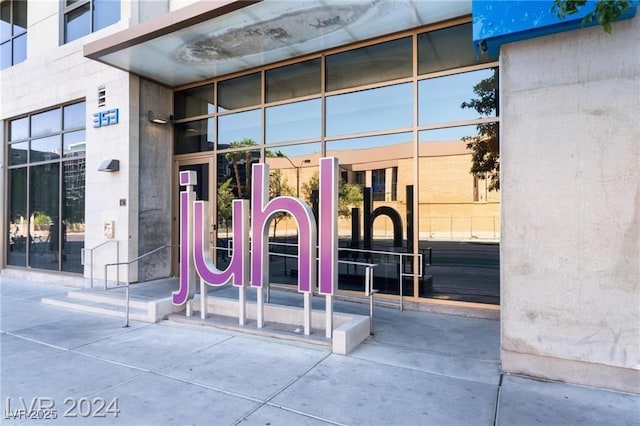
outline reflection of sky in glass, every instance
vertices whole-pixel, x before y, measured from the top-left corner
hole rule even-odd
[[[13,63],[14,65],[22,62],[26,60],[26,52],[27,36],[28,35],[24,34],[20,36],[13,39]]]
[[[294,161],[295,165],[297,158],[295,157],[300,157],[300,160],[304,160],[308,158],[301,158],[307,155],[317,154],[321,154],[321,145],[318,143],[312,143],[308,144],[303,144],[288,146],[284,146],[271,149],[267,150],[276,155],[278,152]]]
[[[31,162],[59,158],[61,150],[61,139],[59,134],[45,138],[35,139],[31,141],[30,160]]]
[[[116,0],[94,0],[93,5],[94,9],[93,14],[93,32],[115,23],[120,20],[120,1]]]
[[[468,126],[462,126],[439,129],[420,131],[419,134],[419,142],[445,142],[458,141],[467,136],[476,136],[478,133],[476,125],[470,125]]]
[[[473,86],[477,84],[482,80],[491,77],[494,71],[490,69],[476,71],[430,79],[420,81],[418,86],[419,100],[419,125],[474,119],[479,118],[480,114],[472,108],[461,108],[461,103],[478,97],[473,92]],[[495,112],[490,116],[495,116]]]
[[[31,118],[31,136],[33,137],[59,132],[61,129],[61,109],[55,109],[49,111],[34,115]]]
[[[261,141],[261,124],[260,109],[221,116],[218,119],[218,125],[219,129],[218,140],[218,145],[228,145],[235,141],[240,141],[244,139],[251,139],[260,145]]]
[[[72,156],[80,154],[84,154],[86,149],[85,136],[85,130],[71,132],[63,134],[63,151],[65,157]]]
[[[79,7],[65,16],[65,21],[66,25],[65,32],[65,43],[75,40],[89,33],[90,29],[90,13],[89,4]]]
[[[413,111],[412,102],[413,96],[411,83],[397,85],[327,97],[326,101],[327,115],[326,120],[327,136],[331,136],[361,132],[408,127],[412,126],[412,117]]]
[[[342,151],[356,149],[363,149],[376,147],[389,146],[396,144],[400,144],[412,141],[412,132],[405,132],[394,134],[347,139],[331,142],[327,142],[327,151],[329,155],[331,151]]]
[[[85,127],[85,102],[80,102],[75,104],[69,105],[64,107],[63,111],[64,129],[70,129],[81,128]]]
[[[271,107],[266,109],[266,143],[271,143],[304,139],[317,138],[321,137],[321,102],[319,98],[305,101]]]
[[[10,140],[14,140],[25,139],[28,137],[29,127],[28,129],[29,117],[24,117],[24,118],[16,120],[11,121],[10,128]]]

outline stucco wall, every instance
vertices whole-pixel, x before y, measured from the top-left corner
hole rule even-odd
[[[615,25],[611,36],[598,27],[582,29],[503,46],[501,54],[501,157],[502,221],[501,269],[502,360],[504,371],[640,393],[640,119],[640,16]]]

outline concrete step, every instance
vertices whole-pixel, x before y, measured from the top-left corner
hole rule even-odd
[[[126,297],[123,289],[118,289],[116,290],[94,290],[72,291],[67,293],[67,298],[79,301],[84,301],[107,304],[121,307],[125,307],[126,303]],[[147,310],[148,308],[149,298],[141,298],[132,294],[130,296],[130,308],[137,308],[143,310]]]
[[[111,303],[70,297],[66,296],[48,297],[41,299],[41,302],[48,305],[60,307],[73,310],[99,314],[122,318],[126,317],[125,306]],[[129,319],[146,322],[156,322],[151,319],[149,310],[138,307],[130,307]]]

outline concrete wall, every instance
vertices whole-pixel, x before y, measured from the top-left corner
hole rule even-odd
[[[501,286],[502,363],[504,371],[640,393],[640,121],[637,116],[640,106],[640,15],[631,20],[615,24],[610,36],[598,26],[503,46],[501,54],[501,129],[502,205]]]
[[[161,125],[149,122],[147,116],[149,109],[157,114],[168,117],[172,112],[172,106],[173,100],[172,93],[168,88],[140,79],[140,103],[138,120],[140,124],[140,139],[139,154],[141,166],[139,172],[139,213],[138,224],[139,254],[143,254],[162,246],[171,244],[171,186],[172,156],[173,150],[170,124]],[[171,274],[171,252],[168,248],[140,262],[139,269],[139,280],[147,280],[166,277]]]

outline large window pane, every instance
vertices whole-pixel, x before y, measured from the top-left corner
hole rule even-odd
[[[294,103],[275,106],[266,109],[266,143],[271,143],[297,140],[313,138],[319,138],[321,135],[321,99],[315,99]]]
[[[26,60],[26,52],[27,36],[28,35],[24,34],[20,36],[13,39],[13,58],[12,56],[13,66]]]
[[[50,134],[58,132],[61,130],[61,110],[58,108],[56,109],[33,115],[31,118],[31,136],[36,137]]]
[[[31,163],[35,162],[46,161],[60,158],[61,150],[61,138],[59,134],[45,138],[35,139],[31,141],[30,158]]]
[[[97,31],[115,23],[120,20],[120,0],[93,0],[93,31]]]
[[[86,124],[86,106],[85,102],[80,102],[74,104],[68,105],[63,108],[64,128],[65,130],[72,129],[80,128],[84,128]]]
[[[175,141],[174,146],[174,153],[175,155],[213,150],[214,144],[214,119],[210,118],[209,119],[199,120],[186,123],[176,124],[174,128]]]
[[[27,0],[13,0],[13,36],[19,35],[26,32],[27,26]]]
[[[419,113],[419,125],[423,125],[473,119],[496,116],[497,99],[496,80],[497,69],[486,69],[477,71],[446,76],[437,78],[422,80],[418,83]]]
[[[412,131],[396,134],[346,139],[327,143],[327,155],[336,156],[339,160],[343,182],[360,188],[361,199],[347,206],[358,208],[357,213],[339,219],[340,257],[339,272],[340,289],[364,291],[365,267],[353,265],[345,262],[375,263],[374,278],[374,287],[382,293],[400,295],[400,283],[404,282],[402,294],[406,296],[413,294],[413,283],[408,277],[401,281],[400,272],[400,252],[409,251],[408,242],[411,234],[407,208],[410,204],[406,197],[407,188],[413,185],[413,156],[414,144]],[[341,198],[354,192],[341,190]],[[354,232],[352,226],[354,220],[358,226]]]
[[[326,56],[326,90],[329,91],[369,84],[377,83],[412,76],[412,40],[410,36],[401,39],[378,44],[332,55]]]
[[[60,233],[59,224],[59,163],[51,163],[30,168],[30,181],[29,186],[30,198],[30,225],[29,266],[41,269],[59,270]]]
[[[249,199],[251,192],[251,165],[260,161],[260,151],[256,149],[230,152],[218,155],[217,171],[218,187],[218,194],[217,207],[219,212],[218,217],[219,223],[229,217],[230,212],[229,208],[231,200],[237,198]],[[236,146],[243,146],[239,144]],[[250,144],[244,146],[251,146]]]
[[[12,64],[12,41],[10,40],[0,45],[0,69],[4,69],[10,67]]]
[[[272,102],[304,96],[315,94],[319,93],[321,88],[320,75],[320,59],[314,59],[265,71],[266,89],[266,102]]]
[[[229,148],[234,142],[238,143],[245,140],[249,140],[256,144],[262,143],[261,130],[261,110],[257,109],[249,111],[221,116],[218,119],[218,148]]]
[[[62,271],[83,273],[83,268],[81,264],[81,251],[84,246],[85,228],[85,159],[78,159],[63,162],[63,174],[62,181],[63,187],[62,194],[63,198],[62,202],[63,214],[61,225],[62,249]]]
[[[351,93],[327,97],[326,102],[327,113],[326,122],[326,128],[327,136],[381,130],[411,127],[413,122],[413,106],[412,83],[396,85]]]
[[[174,114],[176,119],[179,119],[203,115],[212,114],[214,111],[214,89],[212,84],[180,91],[174,93]]]
[[[65,15],[65,37],[64,42],[66,43],[82,37],[90,33],[90,5],[86,4],[81,6]]]
[[[0,5],[0,42],[4,42],[10,39],[12,34],[11,15],[11,1],[3,1]]]
[[[260,72],[248,75],[239,77],[223,81],[218,84],[218,112],[222,112],[261,104],[261,77]]]
[[[9,140],[14,141],[28,138],[29,134],[29,117],[25,117],[23,118],[10,121],[9,136]]]
[[[20,143],[14,143],[9,145],[9,165],[15,165],[26,164],[28,160],[28,152],[29,142],[22,142]]]
[[[86,151],[86,139],[85,130],[81,130],[73,132],[65,133],[63,136],[63,153],[64,157],[71,157],[84,156]]]
[[[27,168],[10,169],[8,173],[9,204],[8,209],[9,231],[8,236],[9,247],[7,257],[7,264],[17,266],[26,266],[26,261],[27,239],[29,234],[27,208]]]
[[[418,35],[418,73],[422,74],[439,71],[491,61],[498,59],[485,57],[477,58],[472,43],[472,28],[470,23],[456,26],[430,32],[424,33]]]

